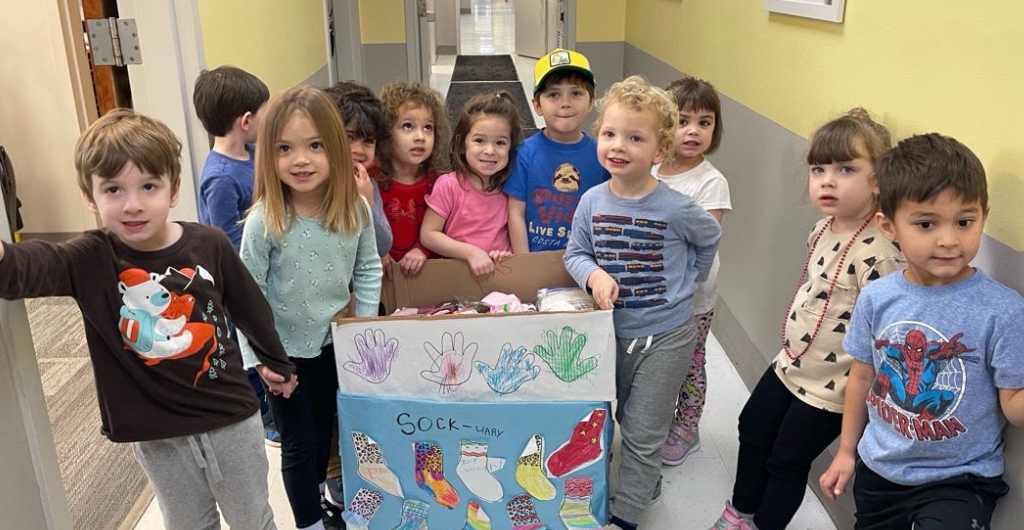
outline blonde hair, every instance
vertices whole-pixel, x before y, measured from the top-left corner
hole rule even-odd
[[[446,107],[440,93],[424,84],[401,81],[388,82],[381,90],[380,98],[387,112],[390,123],[394,126],[401,106],[407,104],[414,108],[426,108],[432,115],[434,130],[434,143],[432,153],[421,165],[421,171],[427,174],[436,174],[449,168],[448,146],[451,136]],[[377,179],[382,190],[387,190],[394,176],[392,162],[393,154],[392,137],[378,144],[376,156],[378,170]]]
[[[652,85],[640,76],[634,75],[612,85],[605,94],[597,103],[598,117],[594,125],[594,132],[597,136],[603,120],[605,111],[613,104],[618,104],[633,112],[651,111],[657,119],[657,139],[659,147],[665,149],[670,157],[674,143],[674,137],[679,119],[679,112],[676,104],[666,91]]]
[[[76,142],[74,157],[78,183],[81,190],[90,201],[94,200],[92,190],[92,175],[105,179],[115,178],[130,161],[144,172],[157,177],[167,177],[173,194],[179,190],[181,168],[180,161],[181,143],[168,126],[160,121],[138,113],[131,109],[120,108],[113,109],[89,126]]]
[[[289,208],[290,188],[283,185],[277,172],[278,144],[285,124],[298,112],[308,117],[318,133],[328,160],[329,172],[326,191],[320,208],[322,226],[330,232],[350,234],[358,232],[364,224],[369,222],[369,215],[362,203],[356,185],[352,160],[346,130],[333,100],[323,90],[308,86],[299,86],[284,91],[271,98],[259,131],[255,165],[254,206],[262,204],[264,217],[265,235],[271,231],[279,240],[289,230],[296,215],[294,209]]]

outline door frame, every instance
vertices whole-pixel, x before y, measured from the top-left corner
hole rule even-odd
[[[362,46],[359,22],[359,11],[358,0],[325,0],[325,6],[330,5],[333,10],[334,38],[333,56],[330,47],[330,27],[324,29],[327,33],[329,75],[331,84],[341,81],[353,80],[362,84],[365,78],[363,68]]]

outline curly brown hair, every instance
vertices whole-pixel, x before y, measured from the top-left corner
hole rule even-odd
[[[404,81],[394,81],[387,84],[381,89],[380,98],[386,109],[390,122],[394,125],[401,107],[405,104],[428,109],[433,116],[434,126],[434,145],[432,153],[421,165],[420,172],[426,175],[438,175],[449,167],[448,154],[448,142],[450,138],[450,131],[445,104],[440,93],[424,84]],[[392,162],[393,152],[393,141],[389,138],[377,145],[377,179],[381,190],[387,190],[394,176],[394,170]]]

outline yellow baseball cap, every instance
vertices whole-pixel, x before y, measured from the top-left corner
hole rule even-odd
[[[575,51],[557,48],[540,58],[535,65],[535,80],[534,95],[539,90],[545,78],[554,72],[564,70],[573,70],[580,74],[593,84],[595,81],[593,73],[590,69],[590,65],[588,59],[582,54]]]

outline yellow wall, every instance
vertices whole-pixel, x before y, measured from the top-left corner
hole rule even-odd
[[[917,132],[936,131],[956,137],[979,155],[988,171],[992,211],[986,232],[1020,251],[1024,245],[1024,167],[1024,18],[1009,13],[1005,0],[976,0],[968,5],[955,0],[848,1],[843,25],[767,13],[760,2],[745,0],[685,1],[629,0],[626,14],[625,41],[687,73],[708,79],[726,95],[805,137],[822,121],[852,106],[863,106],[882,119],[899,139]]]
[[[577,0],[576,42],[596,42],[619,41],[625,40],[625,26],[624,22],[626,11],[626,0]]]
[[[274,93],[304,81],[327,64],[325,37],[324,4],[321,0],[199,0],[198,4],[206,64],[208,68],[231,64],[248,71],[262,79]]]
[[[359,0],[360,36],[362,44],[375,44],[406,43],[404,5],[403,0]]]

